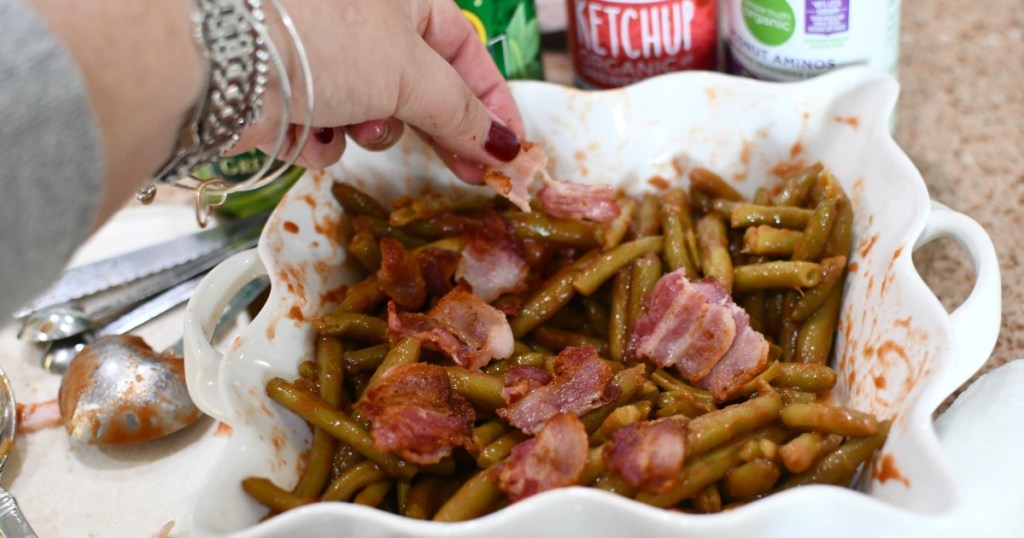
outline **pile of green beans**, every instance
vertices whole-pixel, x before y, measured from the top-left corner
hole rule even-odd
[[[607,224],[553,218],[539,209],[523,214],[500,199],[464,197],[453,201],[434,196],[403,199],[393,211],[347,183],[337,183],[332,190],[349,219],[348,249],[370,276],[350,286],[338,306],[313,322],[317,337],[314,356],[299,365],[297,380],[271,379],[266,388],[271,399],[309,421],[314,433],[301,476],[288,489],[262,478],[247,478],[241,486],[273,514],[318,501],[354,502],[418,519],[461,521],[491,513],[509,502],[496,483],[495,470],[527,436],[497,416],[505,371],[523,365],[552,369],[555,357],[563,347],[591,344],[613,370],[619,398],[580,417],[590,438],[590,452],[578,485],[595,487],[657,506],[698,513],[718,512],[793,486],[816,483],[849,485],[860,467],[883,446],[890,424],[871,415],[826,403],[837,376],[828,364],[835,335],[852,236],[852,204],[834,177],[818,163],[784,176],[774,188],[759,188],[752,200],[746,200],[720,176],[699,167],[690,174],[690,189],[673,188],[637,199],[620,197],[621,216]],[[512,312],[509,320],[516,342],[513,355],[476,371],[457,366],[440,354],[423,348],[416,338],[388,341],[385,295],[377,283],[381,237],[392,238],[414,253],[431,248],[459,252],[467,242],[467,222],[487,210],[501,213],[532,267],[527,291],[498,298],[494,305]],[[627,351],[633,324],[644,312],[644,301],[662,274],[682,268],[691,279],[716,278],[750,315],[751,325],[770,341],[770,364],[742,389],[739,399],[723,403],[681,378],[676,371],[647,366],[645,375],[637,372]],[[367,422],[352,406],[390,367],[417,361],[430,361],[445,367],[453,391],[470,400],[477,412],[470,450],[461,448],[435,465],[414,465],[376,447]],[[640,421],[687,416],[686,455],[679,478],[660,492],[634,488],[605,464],[604,449],[618,429]]]

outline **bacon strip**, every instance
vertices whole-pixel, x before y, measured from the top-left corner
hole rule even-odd
[[[389,298],[405,309],[414,310],[422,306],[426,298],[426,284],[418,262],[416,256],[405,249],[399,241],[390,237],[384,237],[380,239],[381,261],[381,266],[377,274],[378,282],[382,290]]]
[[[548,158],[542,149],[535,143],[523,141],[520,153],[510,162],[502,166],[492,167],[485,171],[483,181],[500,195],[508,199],[521,210],[527,212],[531,211],[529,204],[529,190],[537,174],[544,173]]]
[[[374,385],[354,407],[371,421],[371,434],[377,447],[384,451],[395,452],[408,461],[418,464],[435,464],[450,454],[455,446],[472,447],[472,425],[475,419],[475,412],[470,402],[451,390],[447,374],[441,366],[425,363],[410,363],[393,367],[385,372]]]
[[[548,180],[538,194],[538,198],[545,211],[556,218],[569,219],[585,219],[605,223],[610,222],[619,216],[620,210],[615,191],[610,186],[577,183],[573,182]]]
[[[675,483],[679,478],[685,456],[687,429],[687,419],[683,417],[672,417],[655,421],[647,421],[628,425],[616,431],[613,435],[612,440],[604,449],[604,457],[610,469],[616,472],[632,487],[645,489],[657,493],[663,491]]]
[[[536,434],[551,417],[564,413],[571,413],[580,416],[617,398],[621,389],[610,382],[614,375],[610,367],[602,361],[591,345],[567,347],[556,358],[554,367],[555,377],[551,383],[533,390],[507,407],[498,409],[497,414],[525,433]]]
[[[697,386],[709,390],[717,402],[721,403],[735,398],[742,387],[757,376],[767,366],[769,349],[769,344],[761,334],[749,327],[749,318],[743,313],[744,320],[742,329],[737,327],[739,333],[730,349],[705,378],[697,382]]]
[[[537,388],[550,384],[554,377],[545,369],[533,366],[518,366],[510,369],[505,373],[504,380],[504,387],[502,391],[502,396],[506,403],[510,405],[515,403]]]
[[[497,474],[498,487],[514,502],[544,491],[576,484],[584,468],[588,453],[588,443],[586,431],[578,418],[572,414],[560,414],[550,419],[535,437],[519,444],[514,447],[509,457],[499,468]]]
[[[482,224],[471,232],[456,271],[456,277],[468,283],[474,294],[485,302],[490,303],[504,293],[525,291],[529,268],[521,247],[516,240],[504,219],[494,211],[489,211],[483,216]]]
[[[438,301],[428,314],[399,312],[393,302],[389,303],[388,328],[392,342],[408,336],[418,337],[428,348],[443,352],[460,365],[472,369],[479,369],[488,364],[491,359],[502,359],[511,356],[514,346],[514,340],[510,326],[504,314],[461,287],[456,287]]]
[[[451,250],[430,247],[420,250],[416,255],[425,283],[427,294],[431,296],[442,296],[454,288],[453,280],[460,258],[459,253]]]

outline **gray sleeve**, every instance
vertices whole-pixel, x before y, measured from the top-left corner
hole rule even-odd
[[[104,171],[102,144],[83,78],[72,58],[38,15],[19,0],[0,0],[0,161],[0,324],[20,304],[40,292],[54,280],[73,251],[86,238],[99,200]]]

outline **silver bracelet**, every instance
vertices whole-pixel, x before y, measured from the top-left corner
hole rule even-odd
[[[267,175],[287,139],[292,88],[283,61],[267,30],[260,0],[195,0],[194,39],[206,65],[203,98],[181,130],[178,143],[173,155],[154,177],[154,181],[139,191],[135,198],[144,203],[152,202],[156,192],[155,182],[164,182],[195,190],[197,223],[205,227],[211,209],[223,203],[228,193],[258,188],[269,183],[281,175],[298,157],[311,129],[313,100],[311,75],[307,56],[291,18],[277,0],[268,0],[285,27],[302,68],[306,107],[306,119],[302,133],[286,163]],[[218,178],[200,179],[191,175],[199,168],[211,162],[234,145],[243,129],[258,119],[262,100],[271,66],[279,78],[283,102],[281,122],[275,146],[261,170],[243,182],[230,186]]]

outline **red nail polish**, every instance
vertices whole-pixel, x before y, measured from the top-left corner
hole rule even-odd
[[[322,144],[326,145],[331,143],[333,141],[335,133],[333,128],[318,128],[313,130],[312,134],[315,139]]]
[[[485,150],[493,156],[502,161],[508,162],[514,159],[519,153],[521,146],[520,141],[517,135],[505,126],[493,120],[484,144]]]

